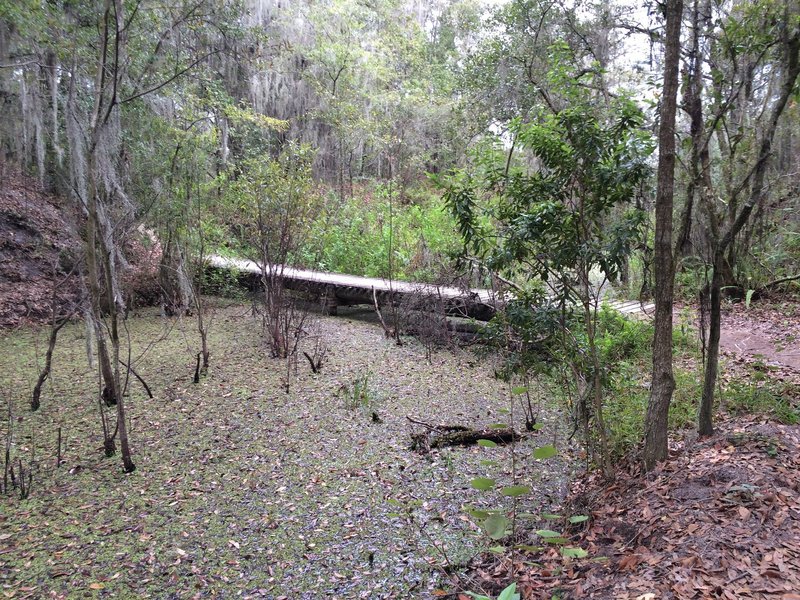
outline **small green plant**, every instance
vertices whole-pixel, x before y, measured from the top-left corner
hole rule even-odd
[[[343,386],[344,390],[344,404],[346,409],[351,410],[361,409],[367,411],[370,409],[375,400],[374,395],[371,389],[370,382],[372,375],[372,371],[367,371],[356,376],[349,385]]]
[[[504,589],[497,598],[497,600],[520,600],[521,596],[520,593],[516,592],[516,581]],[[478,594],[471,592],[467,592],[466,594],[476,600],[492,600],[492,598],[488,596]]]
[[[514,540],[517,536],[517,525],[520,520],[546,518],[530,514],[518,512],[518,502],[520,498],[530,493],[532,489],[526,485],[520,485],[516,480],[516,463],[513,444],[511,450],[511,466],[512,478],[511,485],[501,485],[494,479],[487,477],[478,477],[471,480],[471,487],[482,492],[498,492],[505,506],[494,509],[479,509],[468,507],[467,512],[475,521],[490,540],[497,545],[508,539]],[[585,557],[586,553],[583,549],[563,546],[569,541],[559,533],[548,529],[541,529],[536,532],[544,545],[561,545],[563,556]],[[532,457],[538,461],[550,459],[558,454],[557,448],[552,443],[534,449]],[[494,441],[483,439],[477,442],[482,447],[490,450],[499,447]],[[519,396],[527,393],[527,387],[519,386],[512,389],[512,396]],[[490,546],[488,551],[500,554],[505,553],[505,547],[501,545]],[[515,550],[538,550],[541,548],[518,544],[511,547]],[[572,524],[582,522],[587,517],[580,516],[569,519]],[[502,424],[503,428],[511,425]],[[510,500],[510,507],[506,505]]]

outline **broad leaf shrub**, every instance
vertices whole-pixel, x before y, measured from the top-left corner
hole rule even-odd
[[[558,97],[507,124],[514,141],[514,153],[509,152],[500,138],[478,146],[468,169],[458,170],[438,180],[463,240],[465,259],[481,261],[489,271],[519,283],[523,289],[492,333],[509,337],[498,345],[508,349],[511,371],[523,372],[536,364],[561,364],[560,380],[591,458],[607,472],[611,469],[607,426],[603,412],[607,396],[604,384],[607,351],[598,343],[602,327],[595,307],[604,281],[618,279],[633,248],[640,243],[646,215],[634,202],[650,172],[649,158],[655,145],[644,127],[644,115],[634,101],[622,94],[608,102],[587,90],[580,80],[585,72],[575,73],[567,43],[556,43],[550,47],[550,70],[547,75],[548,89],[557,90]],[[537,292],[536,283],[547,285],[548,293]]]

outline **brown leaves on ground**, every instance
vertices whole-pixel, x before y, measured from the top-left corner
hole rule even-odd
[[[575,503],[585,502],[593,507],[591,524],[571,542],[588,550],[589,559],[566,562],[553,551],[542,557],[536,568],[527,567],[523,577],[516,577],[522,584],[523,598],[559,598],[706,599],[800,599],[800,427],[742,420],[730,422],[714,437],[677,448],[674,457],[655,472],[643,477],[635,466],[619,473],[612,485],[598,478],[591,479],[572,496]]]

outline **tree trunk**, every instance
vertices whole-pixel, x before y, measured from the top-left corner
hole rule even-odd
[[[713,411],[714,393],[718,374],[719,354],[719,344],[721,332],[721,264],[724,259],[718,252],[714,258],[712,279],[709,292],[710,296],[709,335],[707,348],[702,397],[698,415],[698,431],[701,436],[709,436],[713,434]]]
[[[604,415],[602,372],[597,344],[597,321],[596,304],[592,296],[593,290],[589,274],[589,269],[582,265],[580,271],[581,272],[584,316],[592,370],[591,377],[591,396],[596,428],[598,433],[600,464],[604,474],[607,478],[612,478],[613,472]]]
[[[124,470],[128,473],[133,472],[136,467],[132,460],[127,431],[127,425],[124,398],[121,392],[120,360],[119,317],[117,300],[122,303],[122,297],[115,294],[115,265],[111,258],[115,248],[106,244],[107,236],[101,236],[101,245],[103,249],[104,270],[108,279],[106,289],[107,299],[110,306],[111,336],[114,370],[114,388],[117,399],[117,424]],[[114,68],[114,77],[119,78],[120,58],[124,48],[124,9],[122,0],[114,0],[114,14],[116,57]],[[116,96],[117,84],[115,80],[110,103],[113,110],[118,110]]]
[[[666,21],[666,37],[664,77],[659,134],[659,156],[657,190],[655,212],[656,216],[654,268],[655,280],[655,327],[653,345],[653,364],[651,393],[646,414],[645,431],[644,466],[648,471],[668,456],[668,413],[675,385],[672,367],[672,319],[674,276],[674,262],[672,250],[675,150],[675,126],[678,85],[678,70],[680,58],[680,33],[683,4],[682,0],[667,0],[664,5]]]
[[[708,196],[712,188],[710,156],[704,133],[703,100],[704,80],[702,53],[700,42],[701,34],[701,15],[707,29],[711,13],[710,0],[701,0],[705,3],[701,11],[700,0],[694,0],[692,12],[691,48],[686,64],[687,75],[685,85],[684,108],[690,119],[691,150],[690,177],[687,185],[686,200],[680,220],[676,238],[674,255],[676,258],[686,256],[692,253],[691,232],[695,199],[698,195],[703,199],[702,206],[708,206]]]
[[[182,280],[184,267],[181,252],[175,239],[177,236],[171,227],[163,245],[162,255],[159,266],[159,280],[161,291],[161,297],[164,314],[169,317],[185,314],[189,308],[187,299],[188,295],[184,289]]]
[[[108,134],[106,130],[112,111],[119,110],[116,95],[119,73],[119,62],[123,44],[123,9],[121,0],[114,0],[114,14],[112,18],[111,0],[106,0],[101,18],[101,46],[95,81],[94,102],[90,123],[90,141],[88,151],[88,189],[86,201],[87,221],[87,232],[85,246],[88,285],[100,361],[105,387],[102,395],[108,404],[107,394],[116,401],[117,422],[115,432],[109,435],[104,422],[104,444],[107,454],[112,450],[116,432],[119,436],[124,470],[129,473],[136,469],[132,460],[128,441],[125,408],[121,392],[121,384],[119,368],[120,348],[118,325],[119,315],[117,301],[122,301],[115,292],[116,270],[112,258],[114,250],[113,231],[108,230],[112,226],[107,217],[101,218],[101,190],[98,184],[99,175],[98,154],[102,137]],[[105,333],[100,325],[104,300],[107,306],[113,367],[106,342]],[[109,65],[109,53],[117,58]],[[105,290],[100,287],[101,276],[105,284]],[[114,28],[113,37],[111,31],[112,24]]]

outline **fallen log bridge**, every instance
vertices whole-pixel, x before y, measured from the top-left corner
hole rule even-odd
[[[419,309],[428,308],[442,311],[446,316],[470,318],[480,321],[489,321],[494,316],[499,298],[491,289],[466,290],[454,287],[380,279],[270,265],[267,270],[268,276],[279,278],[287,289],[304,293],[319,300],[324,312],[328,314],[336,314],[338,306],[371,305],[377,301],[380,305],[405,305]],[[209,270],[235,271],[240,284],[253,291],[261,286],[262,267],[253,261],[211,256],[207,260]]]
[[[338,306],[371,305],[387,305],[404,306],[415,310],[440,312],[450,317],[462,317],[487,323],[510,296],[487,289],[463,289],[456,287],[354,276],[343,274],[301,269],[279,265],[269,265],[267,276],[279,278],[285,288],[305,294],[320,302],[324,313],[336,315]],[[207,260],[207,269],[236,273],[239,284],[253,290],[261,288],[262,268],[254,261],[211,256]],[[637,301],[618,301],[607,302],[609,307],[624,315],[636,317],[646,317],[653,314],[654,304]],[[470,332],[471,323],[463,323],[459,326]]]

